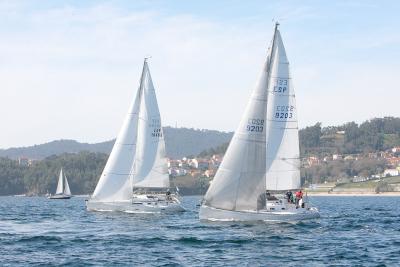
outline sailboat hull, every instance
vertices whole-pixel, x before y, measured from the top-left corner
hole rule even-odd
[[[139,213],[170,213],[181,212],[185,211],[178,199],[169,200],[169,201],[164,200],[150,199],[139,199],[133,198],[132,200],[124,201],[102,202],[91,200],[86,201],[87,211],[99,211],[103,212],[107,211],[112,212]]]
[[[268,211],[264,210],[258,211],[234,211],[219,209],[211,207],[204,205],[202,205],[200,209],[199,216],[200,220],[219,221],[260,221],[283,222],[289,222],[320,218],[320,214],[316,208],[309,208],[307,209],[301,208],[291,211]]]
[[[47,198],[49,199],[69,199],[72,197],[68,195],[52,195]]]

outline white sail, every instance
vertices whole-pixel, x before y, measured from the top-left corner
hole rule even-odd
[[[59,176],[58,183],[56,191],[56,194],[63,194],[64,184],[63,186],[64,181],[63,176],[63,172],[61,168]]]
[[[246,110],[236,131],[231,141],[224,158],[205,196],[205,204],[220,209],[241,211],[242,210],[257,210],[263,207],[262,199],[265,189],[266,157],[266,125],[265,121],[267,108],[268,86],[270,64],[272,50],[274,46],[274,41],[268,52],[267,57],[257,84],[247,105]]]
[[[142,82],[144,75],[144,68],[141,79],[140,86],[137,92],[135,100],[131,104],[122,126],[102,174],[91,198],[100,201],[108,201],[129,200],[132,195],[132,168],[136,151],[136,145],[139,107],[142,89]]]
[[[68,181],[66,176],[64,174],[65,182],[64,193],[63,191],[64,195],[70,196],[72,195],[70,189]]]
[[[266,184],[266,190],[281,190],[296,189],[300,188],[300,163],[297,112],[293,84],[289,70],[289,64],[279,30],[276,30],[275,37],[275,47],[271,65],[271,75],[269,83],[269,89],[267,115],[267,133]]]
[[[165,152],[165,146],[160,115],[155,92],[148,66],[145,61],[143,71],[142,90],[143,94],[140,101],[137,141],[136,154],[134,168],[133,187],[137,188],[138,187],[165,188],[169,187],[169,177],[167,168],[167,164]]]

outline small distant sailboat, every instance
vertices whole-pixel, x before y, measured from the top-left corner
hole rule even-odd
[[[174,193],[170,191],[170,184],[160,115],[155,92],[148,66],[147,59],[145,59],[139,88],[135,99],[132,103],[105,167],[93,194],[86,202],[87,209],[93,211],[119,211],[131,213],[154,213],[184,211],[179,199],[178,191]]]
[[[234,135],[223,160],[203,200],[200,210],[199,216],[201,220],[266,221],[295,221],[320,217],[317,209],[309,206],[306,197],[302,200],[304,204],[294,204],[285,197],[285,192],[301,188],[300,177],[300,159],[297,114],[293,85],[289,70],[289,65],[277,22],[275,29],[272,44],[269,49],[266,61],[257,85],[253,92],[239,126]]]
[[[63,171],[61,168],[59,176],[58,183],[55,195],[48,195],[47,197],[50,199],[69,199],[72,197],[70,189],[67,178],[64,174],[63,176]]]

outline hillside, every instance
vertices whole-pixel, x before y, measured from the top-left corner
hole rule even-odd
[[[168,157],[175,158],[179,158],[190,155],[196,155],[203,151],[220,145],[230,141],[233,133],[219,132],[220,131],[180,128],[164,127],[164,134],[166,142],[166,152]],[[87,143],[81,143],[74,140],[56,140],[48,143],[26,147],[4,149],[0,149],[0,157],[7,157],[12,159],[16,159],[20,157],[25,157],[33,159],[43,159],[52,155],[59,155],[65,153],[78,153],[82,151],[97,152],[109,154],[113,146],[114,140],[91,144]]]
[[[318,123],[313,126],[307,127],[299,131],[301,152],[302,156],[317,155],[346,154],[368,153],[382,151],[396,146],[400,146],[400,118],[390,117],[376,118],[365,121],[360,124],[353,122],[346,123],[339,126],[332,126],[322,127],[321,123]]]
[[[336,154],[351,154],[375,152],[383,151],[400,145],[400,118],[390,117],[376,118],[364,122],[360,124],[353,122],[346,123],[339,126],[330,126],[322,127],[322,123],[317,123],[313,126],[307,127],[299,130],[300,148],[301,158],[313,155],[322,156]],[[229,143],[221,143],[221,145],[204,150],[200,154],[203,158],[216,153],[221,154],[225,153]]]

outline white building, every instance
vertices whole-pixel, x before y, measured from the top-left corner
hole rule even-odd
[[[397,169],[386,169],[385,171],[384,169],[383,177],[390,176],[398,176],[399,174],[399,170]]]

